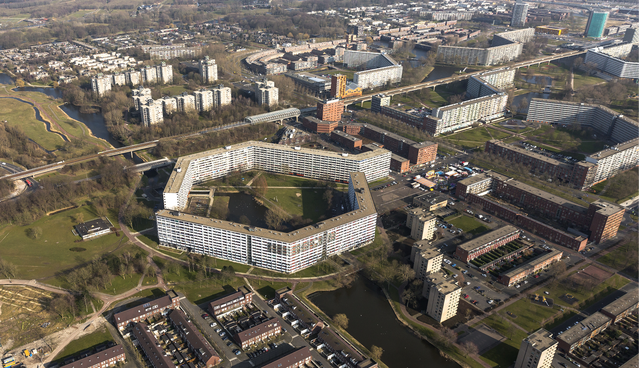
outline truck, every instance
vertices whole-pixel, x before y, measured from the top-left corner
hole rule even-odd
[[[417,182],[413,182],[412,184],[411,182],[411,186],[415,189],[419,187],[421,185]]]
[[[9,356],[6,358],[2,359],[2,364],[3,368],[8,368],[14,366],[16,363],[15,359],[13,356]]]
[[[31,357],[32,355],[31,351],[30,351],[27,349],[26,348],[23,352],[23,355],[27,358]]]

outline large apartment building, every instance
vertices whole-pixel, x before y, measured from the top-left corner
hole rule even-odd
[[[421,207],[410,210],[407,214],[406,226],[411,230],[411,237],[418,241],[426,239],[433,239],[435,230],[436,221],[436,217],[426,209]]]
[[[513,27],[523,27],[526,22],[529,5],[526,3],[517,1],[514,5],[512,13],[512,16],[510,25]]]
[[[252,303],[254,293],[243,286],[238,288],[237,292],[218,298],[209,303],[208,310],[213,316],[217,318],[238,310]]]
[[[313,265],[327,257],[364,246],[374,240],[377,215],[367,182],[368,177],[363,172],[350,172],[348,179],[349,212],[291,232],[284,232],[259,228],[231,222],[181,213],[176,211],[183,208],[192,183],[208,180],[213,173],[209,165],[220,171],[229,170],[221,162],[207,161],[209,153],[189,156],[188,161],[184,158],[180,158],[164,192],[165,208],[176,210],[160,210],[156,215],[159,240],[161,245],[175,248],[285,273],[293,273]],[[261,159],[270,162],[285,155],[286,150],[276,149],[269,153],[262,150]],[[336,163],[326,168],[336,174],[340,167],[340,163]],[[264,143],[249,142],[242,147],[247,149]],[[366,162],[380,155],[366,155]],[[309,169],[320,169],[321,163]],[[234,164],[241,164],[247,161],[237,160]],[[228,151],[224,156],[227,161],[230,155]],[[386,166],[390,155],[387,151]],[[375,175],[371,175],[370,181],[375,180]],[[242,150],[244,155],[248,154],[247,150]],[[185,165],[189,160],[192,165]],[[304,161],[302,157],[297,161]]]
[[[195,106],[197,111],[202,112],[208,111],[212,110],[213,106],[213,91],[209,90],[203,88],[193,93],[195,97]]]
[[[216,64],[215,59],[211,59],[206,55],[205,58],[199,61],[199,72],[202,78],[203,83],[207,84],[211,84],[215,82],[218,78],[218,69]]]
[[[279,357],[275,360],[262,366],[261,368],[300,368],[307,367],[313,359],[310,350],[306,347],[300,347],[284,355]]]
[[[108,92],[112,89],[112,78],[110,75],[106,75],[98,74],[96,77],[91,79],[91,83],[93,92],[97,94],[100,97],[104,96]]]
[[[458,308],[462,289],[455,281],[438,272],[427,276],[424,285],[424,296],[428,298],[427,309],[427,314],[438,322],[441,323],[455,316]]]
[[[161,100],[147,99],[145,103],[141,104],[140,108],[140,112],[141,122],[145,127],[149,127],[153,125],[161,123],[164,121],[163,112],[163,104]]]
[[[550,251],[544,252],[532,259],[498,276],[499,282],[509,287],[517,284],[526,278],[539,272],[548,267],[555,262],[560,261],[563,254],[563,252],[552,248]]]
[[[146,88],[141,85],[136,89],[132,89],[132,96],[134,104],[135,109],[136,111],[140,111],[143,104],[145,104],[147,100],[152,99],[152,93],[150,88]]]
[[[457,246],[455,253],[456,257],[463,262],[467,263],[476,258],[482,255],[509,243],[519,238],[521,231],[513,226],[507,225],[502,227],[468,241]]]
[[[317,104],[317,110],[316,117],[321,120],[326,121],[337,122],[341,120],[342,114],[344,110],[344,106],[343,102],[339,99],[330,99],[332,100],[319,101]]]
[[[413,258],[413,269],[417,275],[415,277],[425,282],[428,275],[438,272],[441,268],[443,260],[443,253],[441,253],[439,249],[428,244],[430,242],[426,240],[422,240],[414,243],[413,247],[411,249],[411,255]]]
[[[431,116],[426,117],[424,130],[434,136],[468,127],[480,120],[484,120],[489,121],[503,116],[509,95],[500,91],[499,93],[464,101],[451,105],[436,108],[432,110]]]
[[[259,105],[276,106],[279,102],[279,89],[275,86],[274,82],[264,79],[264,80],[255,84],[255,88],[254,93],[255,93],[256,101]]]
[[[514,368],[553,368],[552,362],[554,358],[558,344],[551,333],[542,328],[530,335],[522,341]]]
[[[107,75],[99,74],[95,77],[91,79],[92,90],[101,97],[112,89],[112,85],[122,85],[126,84],[132,86],[136,86],[143,83],[152,84],[156,83],[167,84],[172,83],[173,79],[173,72],[172,65],[163,62],[159,65],[154,66],[148,65],[138,71],[132,70],[127,71],[123,74],[117,73],[114,75]]]
[[[482,174],[460,181],[456,189],[456,195],[472,202],[482,204],[484,208],[504,216],[510,219],[521,218],[522,228],[531,227],[536,231],[542,230],[533,224],[536,220],[522,218],[527,216],[519,216],[518,211],[511,211],[482,198],[482,196],[491,192],[501,200],[509,202],[542,218],[550,220],[568,227],[577,228],[590,233],[589,240],[599,243],[615,236],[623,217],[625,209],[615,204],[600,200],[590,203],[589,207],[580,206],[575,203],[502,175],[492,173],[488,174]],[[581,251],[585,245],[585,237],[574,237],[581,239],[569,247]]]
[[[636,287],[628,291],[624,295],[613,301],[603,308],[602,308],[600,312],[605,315],[611,318],[613,324],[615,324],[622,319],[627,317],[639,308],[639,295]]]

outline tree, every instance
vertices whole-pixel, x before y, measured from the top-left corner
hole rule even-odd
[[[22,78],[18,78],[20,79],[17,79],[15,83],[18,88],[21,88],[25,86],[25,82]]]
[[[444,342],[449,346],[453,344],[456,340],[457,338],[457,334],[451,329],[447,327],[443,327],[441,331]]]
[[[274,209],[270,209],[266,212],[265,216],[265,220],[268,227],[272,229],[278,229],[281,225],[283,221],[283,217],[280,213],[280,212]]]
[[[265,196],[266,193],[268,189],[267,181],[263,174],[261,175],[253,181],[252,186],[258,196]]]
[[[411,266],[407,264],[402,264],[398,269],[397,273],[398,277],[399,278],[401,283],[410,281],[415,278],[415,272]]]
[[[34,227],[28,228],[26,231],[26,233],[29,238],[36,239],[40,238],[42,234],[42,230],[40,227],[36,226]]]
[[[582,57],[578,57],[574,59],[573,65],[575,68],[579,68],[583,63],[584,59]]]
[[[323,195],[323,199],[324,199],[326,203],[328,208],[332,207],[333,193],[332,189],[326,189]]]
[[[378,361],[380,360],[384,350],[380,347],[373,345],[372,345],[370,350],[371,356],[374,360]]]
[[[474,355],[478,354],[478,348],[473,342],[467,341],[462,344],[462,349],[466,352],[466,356],[470,355]]]
[[[78,223],[83,223],[84,221],[84,214],[83,212],[79,212],[75,217],[75,222]]]
[[[341,314],[336,314],[333,318],[333,322],[338,326],[344,329],[347,329],[349,322],[349,321],[348,317],[344,314],[343,314],[339,313]]]

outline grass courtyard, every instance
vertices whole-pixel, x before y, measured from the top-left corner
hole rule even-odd
[[[322,218],[330,217],[330,209],[324,198],[325,192],[333,189],[281,189],[269,188],[265,196],[272,201],[277,200],[276,204],[289,214],[294,216],[298,215],[316,222]]]
[[[52,361],[62,363],[65,358],[73,356],[85,350],[114,340],[106,327],[102,326],[95,331],[89,334],[76,339],[70,342]]]
[[[522,340],[527,337],[527,334],[514,326],[505,318],[499,315],[492,315],[481,322],[491,327],[501,334],[506,337],[506,340],[484,353],[481,357],[485,362],[496,368],[506,368],[511,366],[516,359]]]
[[[486,127],[483,126],[446,136],[446,140],[458,146],[469,148],[483,147],[486,141],[494,139],[503,139],[513,136],[511,134],[500,131],[492,127]]]
[[[465,232],[470,233],[477,235],[481,234],[489,230],[488,228],[484,226],[481,222],[470,216],[463,215],[459,217],[448,222],[456,227],[461,229]]]

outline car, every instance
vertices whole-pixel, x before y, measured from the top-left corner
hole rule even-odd
[[[470,282],[466,282],[467,287],[469,284],[470,286]]]
[[[464,294],[463,296],[465,299],[469,298],[469,295],[468,294]]]
[[[521,288],[519,287],[522,285],[518,284],[514,286],[517,288]]]
[[[225,336],[221,339],[224,341],[228,341],[229,339],[229,337],[227,336]]]
[[[458,276],[458,274],[453,274],[452,276],[453,278],[457,278]]]
[[[226,345],[230,347],[232,344],[231,340],[230,342],[229,340]]]
[[[470,301],[472,304],[476,304],[478,302],[476,300],[472,300]]]
[[[236,356],[241,354],[241,351],[237,349],[233,351],[235,352],[234,353]]]
[[[493,300],[487,300],[488,305],[489,304],[492,304],[493,302]]]
[[[487,277],[487,274],[483,273],[485,274],[480,275],[483,277]]]
[[[565,363],[561,362],[559,362],[559,365],[563,367],[567,367]]]
[[[211,322],[210,325],[210,327],[216,327],[217,325],[217,323],[215,322]]]
[[[537,274],[532,277],[534,278],[538,278],[541,276]]]
[[[220,328],[216,329],[215,332],[219,334],[221,331],[222,333],[222,329]]]
[[[452,267],[456,267],[457,266],[456,263],[451,265]]]
[[[210,317],[209,315],[205,313],[206,314],[202,314],[202,318],[206,319]]]
[[[549,295],[550,293],[548,291],[544,291],[544,294]]]

